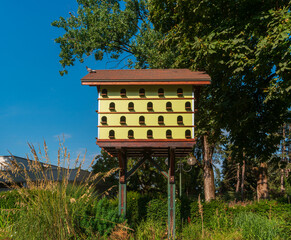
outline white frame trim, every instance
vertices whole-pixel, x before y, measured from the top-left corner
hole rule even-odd
[[[97,129],[97,139],[100,139],[100,130],[98,126]],[[98,122],[97,124],[99,127],[100,123],[100,115],[101,114],[97,113],[98,115],[97,120]],[[101,87],[100,86],[100,90],[99,92],[97,87],[96,87],[98,98],[100,98]],[[100,100],[97,99],[98,104],[97,105],[97,109],[99,112],[100,108]]]
[[[194,88],[192,85],[192,99],[193,97],[192,102],[192,112],[194,112],[192,116],[192,125],[194,126],[194,121],[195,113],[194,109],[195,111],[195,107],[194,103],[195,105],[194,99],[195,97],[194,92]],[[195,136],[194,130],[195,132],[195,129],[193,126],[192,131],[192,136],[193,140]]]

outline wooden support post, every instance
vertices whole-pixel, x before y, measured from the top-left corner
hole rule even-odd
[[[175,150],[174,148],[170,148],[169,151],[169,155],[168,160],[169,158],[169,163],[168,186],[168,239],[175,239],[175,175]]]
[[[122,149],[118,149],[118,158],[120,171],[119,174],[119,215],[126,215],[126,197],[127,199],[126,192],[126,184],[127,166],[127,159],[126,152]]]

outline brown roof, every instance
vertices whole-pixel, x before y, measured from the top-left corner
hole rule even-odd
[[[94,72],[89,73],[84,77],[81,80],[83,84],[90,85],[90,82],[100,83],[101,82],[145,82],[149,81],[151,82],[174,81],[205,81],[210,82],[210,76],[204,72],[194,72],[188,69],[134,69],[132,70],[94,70]]]

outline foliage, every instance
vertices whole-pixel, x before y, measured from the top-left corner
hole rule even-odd
[[[256,157],[265,162],[275,150],[279,140],[274,134],[288,117],[287,111],[291,103],[290,92],[290,38],[289,34],[290,24],[290,1],[268,1],[268,4],[263,4],[259,1],[203,1],[169,1],[153,0],[149,6],[151,19],[156,29],[163,33],[165,37],[160,46],[160,51],[174,51],[179,52],[172,67],[185,67],[197,70],[206,70],[212,78],[212,85],[203,92],[213,105],[207,106],[205,110],[208,115],[201,114],[213,124],[222,123],[221,127],[226,128],[229,132],[232,141],[235,145],[238,154],[245,152],[248,157],[252,158]],[[215,111],[216,117],[208,114]]]
[[[180,235],[182,236],[178,239],[188,240],[192,240],[194,235],[195,236],[195,240],[200,240],[204,239],[211,240],[218,240],[222,239],[227,240],[242,240],[243,238],[239,230],[229,229],[226,231],[221,231],[220,229],[216,229],[212,230],[206,229],[205,233],[203,234],[202,235],[201,229],[201,225],[192,223],[191,223],[184,226]]]
[[[116,206],[111,205],[109,200],[105,198],[93,202],[92,207],[88,209],[80,219],[79,217],[75,220],[80,224],[80,228],[85,232],[88,232],[88,235],[92,233],[93,232],[97,233],[102,236],[106,235],[105,236],[110,234],[116,225],[116,224],[121,223],[126,221],[123,217],[118,216],[118,210]]]
[[[29,229],[34,229],[41,233],[46,229],[46,234],[50,234],[58,228],[57,223],[49,225],[46,222],[54,216],[60,220],[64,218],[68,220],[63,225],[64,229],[72,229],[77,233],[68,236],[72,239],[130,239],[165,239],[167,231],[167,200],[161,196],[157,198],[155,198],[135,192],[128,192],[128,217],[131,221],[130,225],[134,228],[133,232],[123,224],[124,219],[117,216],[117,199],[97,198],[93,194],[88,198],[83,197],[88,191],[81,191],[77,186],[69,185],[66,189],[66,201],[61,197],[57,200],[58,192],[47,189],[31,189],[29,199],[33,199],[34,203],[38,203],[39,207],[30,207],[34,204],[28,202],[27,206],[23,204],[17,205],[20,210],[20,218],[10,218],[9,222],[5,220],[1,222],[8,224],[3,226],[7,229],[9,224],[17,228],[16,234],[14,229],[15,239],[25,239],[18,236],[17,232],[20,231],[25,237],[30,236],[36,239],[43,239],[43,235],[38,235],[38,233],[31,234]],[[177,206],[176,213],[176,227],[177,239],[197,239],[209,240],[228,239],[240,240],[245,239],[287,239],[290,235],[290,223],[291,209],[290,204],[281,203],[274,201],[247,202],[243,203],[229,204],[226,202],[220,201],[202,202],[202,209],[204,228],[202,233],[201,218],[197,201],[192,201],[186,198],[182,198],[180,208],[180,201],[175,202]],[[15,191],[2,193],[2,206],[11,206],[13,210],[15,207],[14,203],[18,193]],[[186,210],[179,210],[187,207],[191,205],[191,218],[189,219]],[[40,204],[38,198],[42,195],[43,203]],[[71,217],[72,218],[66,218],[66,209]],[[66,204],[66,208],[61,208],[61,204]],[[0,214],[0,218],[5,218],[6,215]],[[70,221],[72,222],[73,228],[70,228]],[[60,237],[60,235],[51,235],[54,237]],[[90,203],[86,205],[86,199]],[[133,235],[128,234],[129,230]],[[7,204],[4,202],[7,198]],[[26,227],[19,225],[24,224]],[[13,200],[9,200],[10,196]],[[58,200],[59,204],[55,204]]]
[[[234,219],[234,226],[241,229],[242,231],[243,239],[249,240],[247,239],[269,240],[278,239],[279,236],[283,237],[281,233],[282,231],[281,227],[279,226],[283,223],[278,222],[280,221],[268,219],[266,218],[250,212],[246,213],[239,213]]]
[[[143,165],[129,178],[128,183],[128,189],[132,191],[139,191],[144,194],[150,194],[153,196],[156,194],[163,193],[161,194],[166,194],[167,190],[167,181],[164,177],[149,161],[145,161]],[[160,165],[162,169],[167,169],[167,165],[165,163],[165,158],[154,158],[154,161]],[[128,162],[128,168],[130,169],[137,163],[139,159],[130,159]]]
[[[224,138],[222,129],[226,130],[230,141],[233,146],[231,153],[234,161],[239,161],[240,156],[245,153],[247,162],[256,161],[256,164],[271,160],[278,163],[278,158],[272,158],[272,154],[276,153],[282,136],[278,135],[278,129],[285,122],[290,122],[290,79],[290,1],[278,0],[271,0],[264,4],[257,0],[222,1],[218,0],[211,1],[189,0],[183,1],[165,0],[103,1],[77,0],[79,7],[76,14],[71,13],[68,18],[62,17],[51,25],[62,29],[66,32],[55,41],[60,44],[61,50],[60,55],[63,68],[62,74],[67,72],[67,67],[73,65],[76,60],[83,62],[87,56],[94,55],[96,60],[102,60],[105,53],[114,59],[122,61],[129,56],[129,66],[137,68],[187,68],[205,71],[212,77],[212,86],[202,88],[196,121],[197,129],[196,133],[198,137],[207,136],[211,153]],[[137,174],[131,178],[129,189],[136,190],[138,184],[146,192],[154,189],[144,189],[144,186],[150,186],[151,177],[144,179]],[[200,137],[197,147],[203,156],[203,145]],[[252,181],[247,187],[247,191],[251,192]],[[210,160],[210,164],[202,162],[205,166],[210,165],[211,169],[213,164]],[[155,186],[160,192],[164,189]]]
[[[168,206],[167,199],[153,199],[148,203],[147,212],[147,218],[153,220],[158,221],[156,220],[161,220],[166,223],[167,219]]]
[[[11,190],[13,191],[8,191],[0,193],[0,208],[3,209],[10,209],[17,208],[20,204],[21,197],[17,191],[15,190]]]
[[[148,19],[147,0],[127,0],[123,1],[119,0],[108,1],[96,0],[98,1],[84,0],[78,0],[78,10],[76,14],[70,13],[69,18],[60,17],[60,19],[52,23],[52,26],[64,29],[65,33],[61,36],[54,40],[60,44],[61,51],[60,54],[60,62],[63,68],[61,74],[67,73],[66,67],[73,66],[77,59],[82,63],[86,57],[93,55],[96,60],[103,60],[104,54],[108,54],[110,58],[115,59],[122,58],[120,62],[129,57],[128,64],[137,68],[145,68],[149,66],[148,60],[151,55],[151,62],[169,61],[169,56],[158,55],[154,46],[159,38],[161,38],[161,34],[153,29]]]
[[[271,219],[277,219],[286,222],[286,227],[291,226],[291,221],[290,223],[291,217],[291,208],[290,204],[284,203],[280,203],[276,201],[272,200],[274,201],[264,201],[254,202],[253,204],[249,204],[244,207],[240,206],[237,207],[239,212],[244,212],[242,211],[248,212],[252,212],[264,217]]]
[[[128,191],[139,191],[145,194],[151,194],[153,195],[160,192],[165,194],[167,189],[167,181],[157,169],[150,163],[147,161],[128,179],[127,186]],[[118,160],[115,158],[108,155],[105,151],[101,151],[101,154],[96,156],[95,159],[96,161],[92,167],[93,168],[93,172],[102,174],[99,176],[101,176],[109,171],[118,167]],[[96,186],[98,191],[102,192],[111,187],[118,184],[118,172],[114,172],[116,173],[111,176],[106,178],[106,182],[101,182]],[[156,158],[154,159],[163,169],[167,169],[164,158]],[[130,169],[141,159],[128,159],[128,169]]]
[[[143,195],[137,192],[131,192],[133,191],[127,193],[127,215],[126,217],[128,220],[129,225],[135,227],[144,219],[147,214],[147,207],[146,207],[151,199],[151,197],[149,195],[145,194]]]
[[[106,173],[112,169],[114,169],[118,168],[118,160],[115,158],[110,156],[109,154],[102,150],[100,154],[96,156],[94,160],[94,164],[92,165],[92,169],[93,173],[97,174],[98,172],[99,176],[100,180]],[[111,175],[106,177],[106,181],[98,181],[98,184],[96,184],[96,189],[99,193],[103,193],[105,191],[110,188],[115,187],[112,189],[111,194],[116,194],[118,189],[118,188],[113,186],[118,186],[118,170]]]
[[[165,226],[162,221],[149,219],[146,221],[141,222],[136,231],[135,239],[144,240],[160,240],[165,239],[166,236],[167,238],[167,231]]]
[[[148,203],[147,210],[147,219],[155,221],[162,221],[164,225],[165,224],[167,223],[168,211],[168,203],[166,198],[162,198],[158,199],[153,199]],[[175,226],[176,224],[176,229],[180,229],[181,227],[181,201],[178,199],[177,198],[175,202],[176,208],[175,207],[176,215],[176,219]]]
[[[214,201],[208,202],[203,202],[202,204],[202,208],[204,225],[209,228],[218,228],[216,227],[227,229],[230,225],[230,223],[228,219],[227,220],[228,214],[228,206],[223,201],[215,200]],[[201,225],[201,219],[199,211],[199,206],[198,202],[194,201],[191,205],[191,222],[196,223],[200,223]]]
[[[14,191],[5,193],[1,197],[1,206],[8,209],[1,209],[1,224],[4,228],[3,230],[15,239],[95,239],[100,236],[109,234],[116,224],[124,222],[124,219],[118,216],[117,209],[110,205],[108,199],[101,199],[94,191],[95,180],[103,181],[105,177],[113,173],[114,169],[100,178],[100,174],[89,174],[85,177],[81,177],[80,170],[85,158],[79,164],[79,156],[75,162],[75,166],[79,165],[76,176],[72,183],[68,182],[71,172],[69,167],[65,168],[60,167],[62,163],[70,165],[70,155],[67,151],[66,147],[61,142],[59,150],[57,172],[53,172],[52,165],[48,164],[44,166],[41,160],[45,159],[45,163],[49,163],[48,148],[44,142],[44,154],[40,148],[37,153],[34,147],[30,145],[33,160],[28,159],[29,165],[28,169],[20,164],[13,158],[7,166],[5,164],[6,171],[0,171],[1,178],[9,182]],[[27,187],[21,187],[18,183],[14,182],[13,173],[24,177]],[[12,211],[12,216],[9,215]]]
[[[278,162],[278,158],[271,158],[277,150],[282,136],[278,135],[278,129],[286,122],[290,122],[290,108],[291,104],[290,91],[290,68],[291,64],[290,33],[290,1],[269,1],[265,4],[261,4],[261,1],[203,1],[197,0],[175,1],[151,0],[149,6],[151,20],[156,30],[165,34],[158,47],[161,52],[173,51],[177,54],[171,67],[206,71],[212,78],[212,85],[203,89],[199,107],[197,126],[197,134],[199,135],[207,133],[214,143],[220,140],[219,135],[222,129],[226,129],[230,142],[233,146],[230,156],[236,161],[241,161],[241,156],[245,153],[245,161],[259,163],[271,160]]]
[[[224,151],[222,163],[222,170],[223,178],[220,184],[219,189],[220,197],[225,200],[234,200],[234,199],[243,201],[245,199],[253,200],[256,196],[257,176],[255,169],[258,165],[257,161],[249,159],[245,161],[244,184],[244,189],[242,190],[240,185],[239,187],[240,192],[236,192],[236,188],[237,184],[241,185],[242,181],[242,170],[243,160],[245,160],[244,156],[240,155],[232,156],[233,148],[236,147],[229,142],[224,144]],[[242,199],[241,191],[243,191],[244,198]],[[239,176],[237,176],[237,172],[239,169]]]

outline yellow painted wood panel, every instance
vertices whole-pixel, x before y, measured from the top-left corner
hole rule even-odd
[[[139,117],[144,115],[145,119],[145,125],[154,125],[159,126],[158,121],[158,117],[163,115],[164,119],[164,124],[167,125],[177,125],[177,117],[182,115],[183,119],[183,124],[186,125],[192,125],[193,114],[99,114],[100,116],[100,122],[97,124],[102,126],[101,121],[101,120],[104,115],[107,119],[107,125],[109,126],[113,126],[120,125],[120,118],[123,116],[127,117],[126,118],[126,124],[129,125],[139,126]]]
[[[162,85],[136,86],[126,86],[114,85],[112,86],[104,86],[100,87],[100,93],[104,89],[108,90],[107,91],[108,98],[117,98],[121,97],[120,94],[121,89],[126,89],[126,96],[129,98],[134,98],[139,97],[139,89],[143,88],[144,90],[145,88],[145,97],[150,98],[154,97],[158,97],[158,89],[163,88],[164,90],[164,94],[165,98],[170,98],[177,97],[178,99],[177,93],[177,89],[179,88],[183,89],[183,96],[186,97],[191,97],[192,95],[192,86],[186,85],[187,86],[166,85],[162,86]]]
[[[150,100],[144,100],[146,101],[140,100],[111,100],[107,99],[109,100],[101,100],[100,103],[100,107],[99,111],[102,112],[109,112],[109,106],[112,101],[115,105],[115,111],[118,112],[128,112],[128,105],[131,101],[134,105],[134,111],[137,112],[148,112],[147,107],[148,102],[152,102],[153,106],[153,112],[167,112],[166,107],[167,102],[171,102],[172,104],[172,111],[181,112],[187,111],[185,109],[185,103],[190,101],[191,105],[193,111],[192,101],[190,100],[168,100],[164,99]]]
[[[153,133],[153,139],[166,139],[166,131],[169,129],[172,131],[172,139],[185,139],[185,132],[186,130],[190,130],[192,136],[192,129],[190,128],[179,127],[179,128],[165,128],[167,127],[159,128],[135,128],[99,128],[99,139],[109,139],[109,131],[114,129],[115,133],[115,139],[128,139],[128,131],[133,129],[134,133],[134,139],[148,139],[147,136],[147,131],[152,129]]]
[[[168,129],[172,131],[172,139],[185,139],[185,131],[190,129],[192,138],[193,136],[194,127],[188,127],[194,125],[194,114],[190,112],[194,111],[192,90],[192,86],[163,86],[154,85],[150,86],[105,86],[101,87],[100,92],[101,94],[103,88],[107,90],[107,97],[103,98],[100,93],[99,98],[98,111],[101,112],[98,116],[98,125],[102,126],[101,121],[103,116],[107,117],[107,123],[106,127],[98,127],[98,139],[109,139],[109,131],[114,129],[115,135],[115,139],[128,139],[128,130],[134,130],[134,139],[147,139],[147,130],[152,130],[154,139],[166,139],[166,132]],[[142,87],[145,91],[145,95],[141,98],[153,98],[155,99],[141,99],[139,95],[139,91]],[[145,125],[140,128],[139,119],[140,115],[145,117]],[[177,89],[179,88],[183,89],[183,98],[191,98],[189,99],[182,99],[177,94]],[[182,127],[178,124],[177,119],[178,115],[183,117],[183,125]],[[121,116],[126,117],[126,124],[121,127],[120,120]],[[126,89],[126,97],[121,99],[120,93],[121,89]],[[159,125],[158,120],[159,115],[164,117],[164,125]],[[159,88],[164,88],[164,97],[159,97],[158,92]],[[187,111],[185,108],[185,102],[190,102],[191,110]],[[167,102],[170,102],[172,106],[172,110],[166,110]],[[128,109],[129,103],[134,103],[134,111]],[[110,103],[114,103],[115,107],[114,111],[109,110]],[[153,110],[148,110],[147,107],[150,101],[153,105]],[[148,126],[157,126],[151,128]],[[134,113],[136,112],[144,112],[142,113]]]

